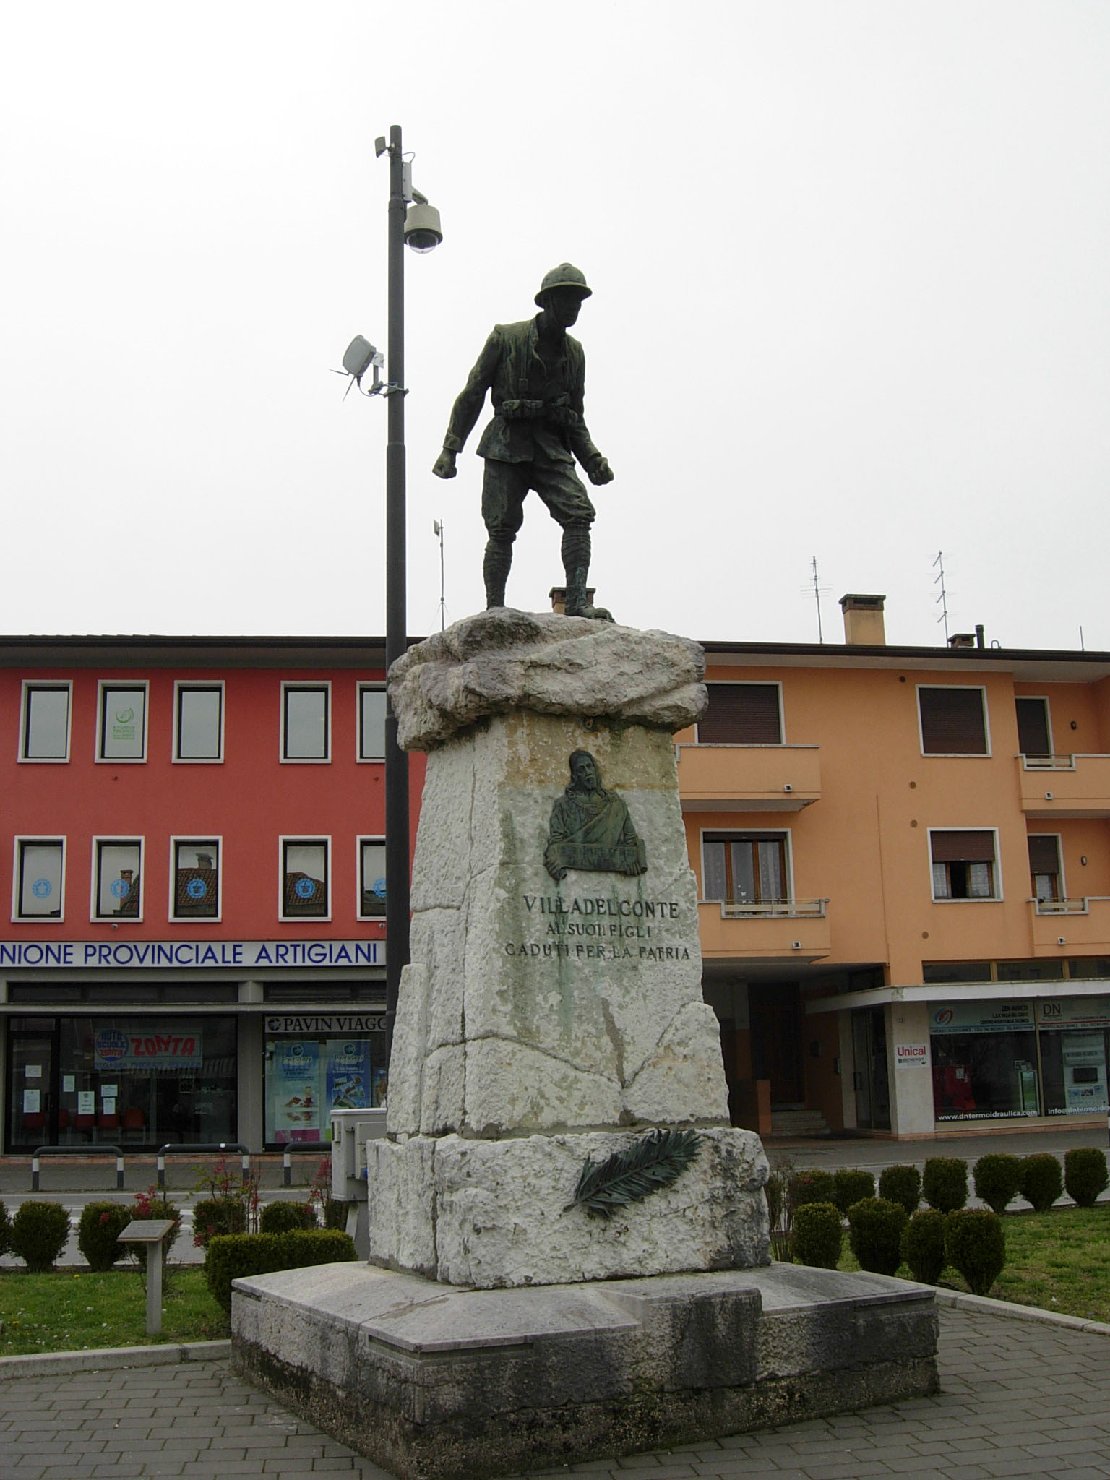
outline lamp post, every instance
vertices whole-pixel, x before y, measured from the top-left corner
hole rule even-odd
[[[401,127],[391,126],[388,143],[383,136],[374,142],[377,157],[388,151],[390,172],[388,215],[388,316],[386,382],[381,389],[387,400],[386,495],[386,670],[407,649],[406,574],[406,501],[404,336],[404,245],[422,253],[432,250],[442,238],[438,214],[411,185],[411,166],[403,159]],[[391,702],[387,702],[385,725],[386,881],[386,1013],[388,1038],[391,1045],[402,968],[408,963],[410,951],[409,824],[408,762],[397,741],[397,725]]]

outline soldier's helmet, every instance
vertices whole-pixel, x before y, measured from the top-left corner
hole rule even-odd
[[[546,273],[534,301],[542,309],[544,295],[550,290],[561,287],[575,288],[584,299],[592,295],[592,291],[587,284],[584,274],[569,262],[565,262]]]

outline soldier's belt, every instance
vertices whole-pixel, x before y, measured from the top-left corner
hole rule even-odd
[[[524,420],[541,420],[555,426],[572,426],[577,424],[579,419],[571,407],[546,403],[540,400],[524,399],[507,399],[501,403],[497,413],[507,421]]]

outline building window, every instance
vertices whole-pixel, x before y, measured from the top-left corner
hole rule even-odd
[[[102,682],[100,686],[98,759],[102,761],[123,762],[143,762],[146,757],[147,684],[119,684]]]
[[[1015,700],[1020,753],[1028,759],[1047,760],[1053,755],[1048,700],[1041,697],[1019,697]]]
[[[922,752],[927,755],[988,755],[989,747],[986,721],[985,691],[978,687],[918,686],[918,697]]]
[[[218,762],[222,760],[223,733],[223,684],[196,685],[178,683],[175,688],[174,760],[181,762]]]
[[[359,737],[358,760],[363,761],[378,761],[384,758],[385,742],[386,690],[381,686],[359,685]]]
[[[329,842],[325,839],[281,839],[281,915],[282,919],[315,918],[325,919],[330,917],[328,860]]]
[[[991,900],[1001,898],[997,886],[996,835],[994,829],[945,830],[930,831],[930,841],[934,900]]]
[[[20,759],[26,761],[64,762],[69,759],[71,685],[67,682],[60,684],[24,683],[21,731]]]
[[[1029,835],[1028,842],[1032,895],[1038,904],[1059,903],[1064,897],[1061,883],[1060,840],[1058,835]]]
[[[379,918],[385,915],[386,899],[386,852],[384,839],[378,838],[371,839],[360,838],[358,843],[359,849],[359,919]]]
[[[63,916],[64,856],[64,839],[16,838],[15,855],[13,918],[31,920],[61,920]]]
[[[282,744],[281,757],[283,761],[324,762],[330,759],[330,684],[311,685],[282,684]]]
[[[781,686],[776,683],[710,683],[708,687],[709,701],[707,711],[698,723],[698,743],[777,745],[782,743],[783,731],[781,707]]]
[[[142,915],[142,839],[94,839],[93,919],[140,919]]]
[[[212,920],[220,918],[220,843],[218,839],[174,839],[171,844],[172,850],[171,918],[179,920],[201,919]]]
[[[705,899],[732,905],[771,906],[787,902],[790,896],[786,863],[786,833],[769,834],[706,834],[703,838],[703,894]]]

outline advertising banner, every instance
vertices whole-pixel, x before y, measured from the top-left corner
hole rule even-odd
[[[97,1029],[93,1038],[94,1067],[97,1071],[132,1070],[165,1071],[182,1071],[199,1069],[202,1064],[202,1040],[198,1033],[177,1034],[171,1031],[161,1031],[154,1033],[129,1033],[113,1027]]]
[[[320,1044],[312,1040],[283,1042],[274,1053],[269,1081],[270,1107],[273,1139],[277,1142],[300,1140],[316,1141],[321,1139],[322,1120],[319,1078],[320,1062]]]
[[[1034,1029],[1033,1004],[1027,1001],[977,1001],[969,1003],[948,1003],[930,1008],[930,1030],[933,1035],[983,1033]]]
[[[370,1045],[367,1040],[328,1040],[327,1045],[327,1096],[329,1109],[353,1109],[368,1108],[371,1104],[371,1058]]]
[[[1038,1024],[1042,1029],[1069,1028],[1080,1026],[1110,1026],[1110,997],[1100,996],[1046,999],[1037,1003]]]

